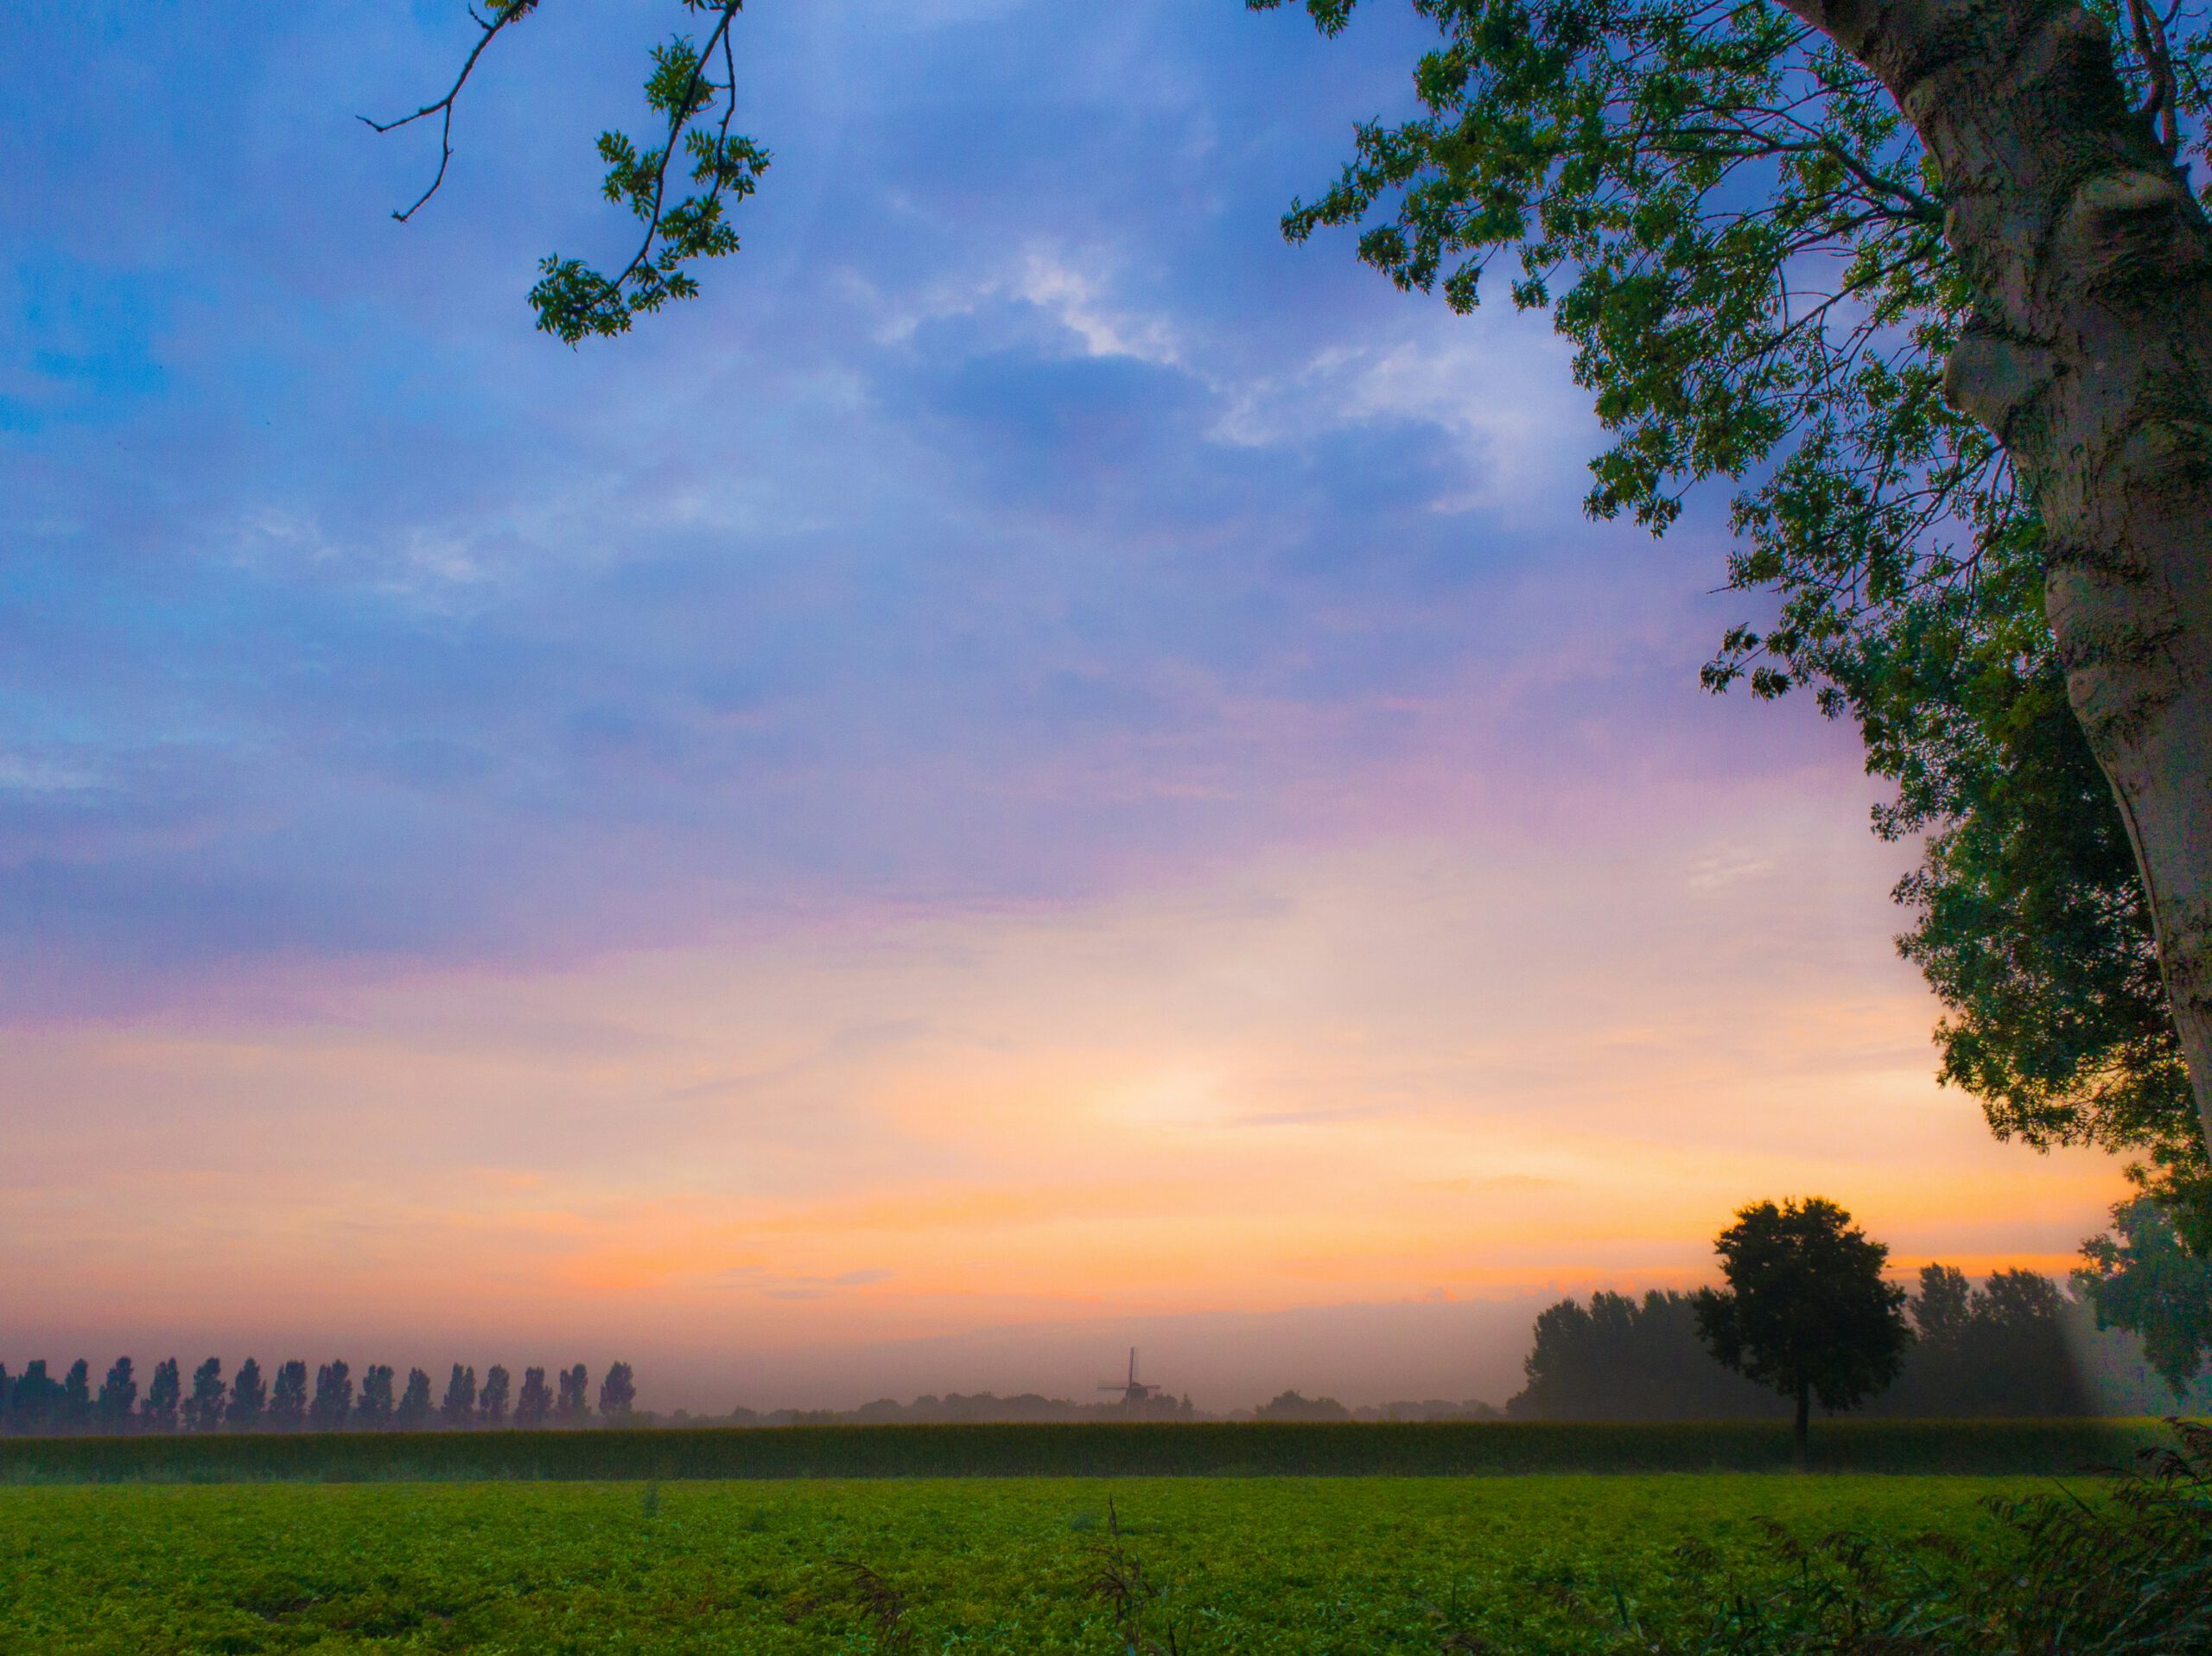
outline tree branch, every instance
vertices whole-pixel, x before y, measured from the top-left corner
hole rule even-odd
[[[470,14],[481,30],[480,37],[467,55],[453,85],[443,97],[405,116],[384,123],[365,116],[357,117],[378,134],[388,133],[436,113],[442,116],[440,162],[431,184],[406,209],[393,211],[392,218],[404,224],[439,190],[454,153],[450,142],[453,111],[458,98],[484,52],[500,32],[535,10],[539,0],[494,0],[493,15],[489,20]]]

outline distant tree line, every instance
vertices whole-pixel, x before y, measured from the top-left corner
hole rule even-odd
[[[626,1424],[634,1414],[633,1369],[626,1361],[611,1364],[601,1382],[594,1412],[585,1365],[563,1369],[526,1368],[517,1389],[505,1366],[492,1365],[480,1381],[474,1367],[454,1363],[442,1397],[434,1402],[431,1375],[412,1367],[402,1384],[392,1365],[369,1364],[356,1384],[350,1365],[341,1360],[318,1365],[310,1388],[308,1365],[299,1359],[279,1363],[271,1374],[248,1357],[226,1383],[219,1359],[207,1358],[186,1380],[175,1357],[156,1363],[143,1388],[132,1358],[118,1358],[95,1392],[88,1363],[80,1357],[57,1380],[44,1360],[31,1361],[15,1376],[0,1364],[0,1431],[22,1434],[575,1428],[594,1423]]]
[[[1913,1336],[1895,1381],[1865,1403],[1865,1413],[1903,1417],[2050,1417],[2095,1413],[2095,1404],[2069,1342],[2066,1325],[2078,1310],[2050,1278],[2024,1269],[1995,1272],[1978,1289],[1955,1266],[1929,1265],[1905,1304]],[[1647,1419],[1764,1418],[1789,1414],[1792,1404],[1771,1388],[1721,1366],[1700,1336],[1695,1295],[1654,1291],[1641,1298],[1600,1291],[1586,1304],[1565,1298],[1536,1317],[1534,1346],[1523,1366],[1528,1383],[1506,1405],[1509,1417],[1525,1418]]]

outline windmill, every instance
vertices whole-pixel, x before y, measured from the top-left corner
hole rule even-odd
[[[1126,1380],[1101,1382],[1097,1390],[1122,1393],[1123,1406],[1133,1408],[1147,1401],[1163,1390],[1160,1386],[1139,1381],[1137,1375],[1137,1350],[1133,1346],[1130,1349],[1128,1374]]]

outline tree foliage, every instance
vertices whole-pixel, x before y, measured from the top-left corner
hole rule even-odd
[[[250,1357],[244,1361],[232,1380],[230,1400],[225,1411],[225,1424],[233,1430],[252,1430],[261,1425],[267,1404],[267,1390],[258,1361]]]
[[[540,263],[540,279],[529,294],[540,328],[574,346],[587,336],[626,333],[636,317],[697,294],[697,282],[688,266],[737,251],[740,239],[727,217],[729,207],[752,194],[771,159],[766,151],[731,129],[736,110],[736,77],[730,32],[743,0],[675,0],[684,10],[704,17],[709,31],[702,42],[680,33],[651,49],[652,67],[644,84],[645,103],[659,121],[644,140],[618,130],[602,131],[597,142],[605,199],[625,206],[642,226],[641,239],[627,262],[611,274],[581,258],[550,253]],[[475,16],[480,34],[450,88],[442,97],[396,120],[366,123],[379,133],[435,118],[441,132],[439,167],[428,189],[394,218],[404,222],[437,192],[453,156],[452,128],[456,102],[486,49],[499,36],[537,12],[539,0],[491,0],[485,15]],[[671,172],[680,180],[671,194]]]
[[[2067,1307],[2058,1288],[2049,1278],[2022,1269],[1996,1271],[1977,1289],[1955,1267],[1931,1263],[1921,1268],[1918,1290],[1905,1304],[1916,1336],[1897,1380],[1882,1399],[1883,1412],[1914,1417],[1942,1414],[1973,1418],[2017,1416],[2051,1418],[2094,1412],[2092,1399],[2067,1340],[2063,1316]]]
[[[1501,259],[1516,306],[1549,309],[1613,442],[1596,461],[1587,510],[1665,531],[1700,483],[1732,487],[1731,587],[1770,595],[1770,619],[1730,629],[1705,681],[1769,697],[1809,687],[1825,712],[1857,720],[1872,772],[1898,784],[1876,827],[1891,838],[1924,834],[1924,863],[1896,892],[1915,918],[1901,945],[1945,1002],[1942,1076],[1979,1096],[1999,1134],[2145,1151],[2146,1181],[2171,1201],[2202,1193],[2203,1143],[2164,993],[2141,887],[2117,809],[2068,706],[2043,605],[2044,541],[2037,515],[1991,435],[1945,402],[1942,368],[1976,298],[1943,234],[1944,183],[1881,86],[1824,36],[1777,6],[1727,0],[1412,0],[1440,38],[1415,69],[1418,117],[1363,125],[1338,181],[1283,220],[1294,240],[1326,226],[1358,226],[1358,255],[1399,284],[1471,310]],[[2177,160],[2202,162],[2209,45],[2201,13],[2133,5],[2113,23],[2119,67]],[[1305,0],[1321,29],[1341,30],[1357,0]]]
[[[341,1360],[318,1365],[314,1393],[308,1408],[308,1424],[317,1431],[341,1431],[347,1424],[353,1412],[353,1387],[349,1364]]]
[[[280,1363],[271,1390],[267,1412],[268,1424],[275,1430],[288,1431],[300,1430],[306,1424],[308,1397],[307,1365],[303,1360],[294,1359]]]
[[[214,1431],[221,1424],[226,1392],[222,1377],[222,1366],[219,1359],[209,1356],[194,1371],[191,1390],[181,1405],[182,1423],[187,1431]]]
[[[1539,1313],[1523,1367],[1527,1385],[1506,1404],[1509,1416],[1542,1419],[1700,1419],[1772,1415],[1778,1407],[1770,1391],[1718,1364],[1700,1341],[1694,1298],[1681,1292],[1651,1291],[1641,1299],[1603,1291],[1592,1296],[1586,1307],[1570,1298]]]
[[[2086,1264],[2076,1276],[2095,1305],[2100,1326],[2117,1326],[2141,1338],[2148,1359],[2179,1399],[2193,1379],[2212,1363],[2212,1260],[2184,1246],[2171,1217],[2153,1201],[2139,1197],[2113,1209],[2112,1234],[2088,1239],[2082,1244]]]
[[[167,1432],[177,1429],[181,1392],[179,1361],[169,1358],[157,1363],[147,1391],[142,1418],[148,1430]]]
[[[602,1380],[599,1398],[599,1412],[602,1418],[610,1424],[620,1424],[626,1421],[633,1412],[636,1394],[632,1365],[617,1361],[610,1365]]]
[[[418,1431],[428,1424],[432,1412],[431,1382],[429,1374],[418,1367],[410,1370],[404,1391],[395,1408],[394,1423],[400,1430]]]
[[[1822,1197],[1752,1203],[1715,1240],[1727,1287],[1701,1290],[1694,1300],[1699,1332],[1719,1362],[1795,1401],[1801,1456],[1812,1402],[1829,1410],[1851,1409],[1897,1378],[1912,1336],[1902,1312],[1906,1291],[1883,1279],[1887,1247],[1866,1237],[1840,1206]]]

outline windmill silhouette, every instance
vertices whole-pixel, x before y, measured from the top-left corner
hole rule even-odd
[[[1162,1391],[1162,1386],[1140,1381],[1137,1377],[1137,1348],[1132,1346],[1129,1354],[1128,1373],[1126,1381],[1102,1381],[1096,1390],[1122,1393],[1124,1406],[1133,1407],[1148,1401]]]

